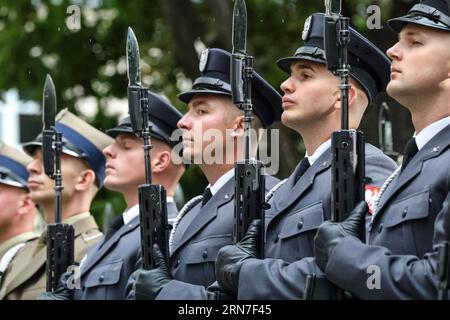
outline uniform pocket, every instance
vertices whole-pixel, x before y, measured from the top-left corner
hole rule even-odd
[[[393,227],[398,225],[407,221],[422,219],[428,217],[429,213],[429,190],[425,190],[427,191],[422,191],[396,201],[392,203],[389,209],[389,213],[384,216],[383,222],[385,227]]]
[[[187,251],[184,257],[186,264],[194,264],[208,262],[214,262],[217,256],[219,249],[226,245],[231,244],[231,235],[216,235],[199,240],[194,242],[186,249]]]
[[[283,239],[295,236],[302,233],[313,230],[317,229],[324,221],[323,214],[323,208],[322,201],[319,201],[299,209],[288,217],[285,222],[280,233],[280,238]]]
[[[84,287],[89,288],[99,286],[104,286],[117,284],[120,280],[120,276],[123,263],[122,259],[120,259],[105,265],[103,265],[91,270],[89,274],[84,282]]]

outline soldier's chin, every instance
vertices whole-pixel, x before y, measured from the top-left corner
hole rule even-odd
[[[294,118],[286,111],[284,111],[281,116],[281,120],[282,124],[289,128],[294,129],[296,128],[296,122]]]
[[[44,203],[51,201],[55,201],[55,194],[54,190],[50,191],[40,190],[38,191],[31,191],[30,193],[30,197],[33,202],[39,205],[41,205]]]
[[[122,185],[120,182],[116,181],[111,177],[109,177],[107,176],[104,180],[104,186],[108,189],[112,191],[116,191],[120,192],[121,186]]]
[[[407,89],[403,86],[397,81],[395,80],[391,80],[388,84],[386,88],[386,93],[391,97],[395,99],[404,95],[407,94]]]
[[[182,153],[183,162],[186,163],[192,163],[194,159],[194,155],[193,150],[189,148],[190,149],[183,149],[183,155]]]

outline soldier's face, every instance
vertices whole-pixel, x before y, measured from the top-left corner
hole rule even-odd
[[[183,157],[192,161],[199,162],[194,159],[201,159],[203,164],[206,157],[209,155],[208,150],[220,150],[226,155],[227,145],[227,141],[230,141],[234,122],[240,114],[238,109],[232,105],[230,97],[211,94],[198,94],[190,100],[188,107],[188,111],[179,121],[177,125],[183,132]]]
[[[339,82],[337,78],[322,64],[305,60],[301,60],[291,64],[291,74],[289,78],[282,83],[280,87],[284,93],[282,101],[283,112],[281,119],[283,124],[295,130],[303,127],[307,125],[314,125],[322,121],[326,115],[333,111],[339,93],[338,86]]]
[[[30,196],[33,201],[38,204],[43,204],[49,202],[53,202],[55,199],[54,180],[51,179],[44,173],[42,153],[40,148],[36,148],[32,156],[34,158],[27,167],[29,175],[28,184],[29,184]],[[80,178],[81,171],[85,169],[84,165],[80,159],[65,154],[61,154],[61,161],[62,183],[63,184],[62,197],[62,201],[70,201],[75,190],[75,185]]]
[[[132,134],[119,134],[116,138],[114,142],[102,151],[106,158],[106,176],[104,182],[104,184],[108,189],[120,192],[124,192],[128,189],[136,189],[138,185],[145,183],[145,168],[144,159],[143,140]]]
[[[4,232],[11,228],[13,223],[17,221],[15,218],[18,214],[19,209],[24,198],[26,193],[25,190],[16,187],[5,185],[0,182],[0,201],[2,208],[0,211],[0,230]]]
[[[399,35],[399,40],[394,46],[387,50],[388,56],[392,59],[391,70],[391,79],[387,87],[387,93],[391,96],[407,106],[410,99],[417,99],[417,97],[429,96],[431,94],[436,95],[443,90],[449,90],[450,86],[449,80],[450,66],[450,33],[426,27],[413,24],[408,24],[402,30]]]

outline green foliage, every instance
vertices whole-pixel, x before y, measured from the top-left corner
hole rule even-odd
[[[231,23],[222,23],[223,19],[231,16],[232,2],[218,10],[214,10],[223,0],[151,0],[147,1],[89,0],[70,1],[66,0],[3,0],[0,6],[0,64],[2,68],[0,75],[0,95],[10,88],[18,88],[21,99],[41,102],[45,73],[51,73],[57,89],[59,110],[66,107],[77,113],[81,111],[74,107],[81,98],[94,97],[99,111],[87,120],[102,130],[114,126],[117,120],[109,111],[111,98],[124,99],[127,93],[125,50],[127,27],[132,27],[139,41],[142,61],[142,81],[153,90],[166,95],[182,112],[187,107],[175,98],[179,92],[187,89],[191,83],[192,70],[197,70],[198,60],[192,59],[188,60],[174,54],[192,52],[194,44],[189,48],[177,46],[184,36],[199,40],[206,46],[222,45],[225,49],[231,50]],[[267,0],[247,0],[249,53],[255,57],[255,67],[276,88],[287,76],[276,67],[275,60],[292,54],[299,45],[304,21],[311,13],[324,10],[323,1]],[[344,0],[344,11],[352,18],[352,22],[362,33],[367,34],[365,23],[367,6],[371,4],[381,5],[383,21],[401,8],[400,14],[405,12],[411,1],[369,0]],[[287,176],[304,150],[303,144],[296,134],[284,128],[285,139],[292,147],[281,150],[282,154],[291,154],[281,159],[294,159],[290,162],[282,162],[280,176]],[[192,166],[181,182],[186,200],[201,192],[207,182],[197,167]],[[102,190],[92,208],[100,223],[103,209],[108,202],[112,203],[117,214],[124,209],[123,200],[117,194]],[[74,17],[66,9],[75,3],[81,10],[81,30],[69,30],[66,20]],[[193,16],[187,17],[187,25],[174,29],[174,21],[180,23],[187,12],[194,12]],[[171,7],[169,11],[162,10],[163,5]],[[184,30],[183,36],[173,30]],[[390,33],[386,28],[379,32]]]

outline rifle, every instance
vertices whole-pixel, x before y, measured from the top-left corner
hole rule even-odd
[[[444,219],[443,226],[444,238],[443,242],[439,245],[438,250],[438,263],[436,271],[436,275],[438,283],[437,290],[438,288],[438,300],[448,300],[448,292],[450,289],[450,211],[447,206],[447,210],[444,214],[443,219]],[[446,202],[449,207],[450,204],[450,196],[447,196]]]
[[[48,225],[47,234],[47,259],[46,268],[47,276],[46,291],[51,292],[56,290],[60,278],[63,273],[67,271],[68,267],[74,263],[74,229],[72,225],[61,223],[62,215],[62,192],[61,155],[63,147],[62,133],[57,131],[55,124],[56,102],[56,96],[55,87],[51,76],[47,74],[44,86],[43,103],[43,113],[42,150],[45,173],[56,182],[54,187],[56,199],[55,212],[55,222]]]
[[[152,252],[154,243],[158,245],[165,258],[168,266],[169,250],[168,231],[171,227],[168,223],[166,197],[166,191],[163,186],[152,184],[151,165],[151,153],[150,127],[148,119],[149,113],[149,98],[148,89],[143,87],[140,81],[139,52],[139,48],[137,40],[133,31],[129,26],[127,38],[127,71],[129,83],[128,86],[128,96],[129,112],[132,128],[135,134],[142,138],[144,143],[145,171],[146,182],[138,187],[139,197],[139,206],[141,241],[141,245],[143,268],[147,270],[151,269],[155,267],[155,261]]]
[[[399,154],[399,153],[394,151],[393,148],[392,127],[390,109],[387,103],[383,102],[380,107],[378,116],[379,134],[379,143],[380,147],[384,154],[385,154],[391,158],[397,163]]]
[[[260,257],[264,257],[264,221],[265,199],[265,176],[260,173],[264,166],[262,162],[250,155],[251,141],[252,102],[251,97],[251,84],[253,73],[253,57],[246,55],[247,19],[247,12],[245,0],[236,0],[233,11],[233,31],[232,38],[233,50],[231,58],[231,87],[233,103],[244,112],[245,154],[244,160],[237,160],[235,163],[235,196],[233,236],[234,243],[239,242],[244,236],[247,231],[249,224],[255,219],[260,219],[262,223],[260,237]]]
[[[332,175],[331,204],[331,221],[340,222],[346,219],[352,210],[360,201],[364,201],[365,190],[365,149],[363,132],[349,128],[348,109],[348,93],[350,86],[348,80],[350,72],[350,67],[348,63],[348,46],[350,39],[349,18],[341,16],[342,1],[325,0],[326,10],[324,28],[324,40],[327,68],[341,79],[340,90],[341,88],[341,130],[332,133],[332,158],[331,169]],[[341,289],[334,286],[326,280],[316,279],[315,275],[307,275],[304,299],[312,299],[316,297],[324,297],[341,300],[345,298],[345,292]],[[364,229],[358,237],[364,242],[366,237]]]
[[[444,234],[444,241],[439,245],[438,250],[438,265],[436,271],[436,275],[438,283],[437,290],[438,288],[438,300],[448,300],[448,292],[450,289],[450,213],[448,209],[443,218],[444,220],[443,230]],[[446,201],[449,206],[450,198],[448,195]],[[449,8],[450,13],[450,1],[447,1]]]

